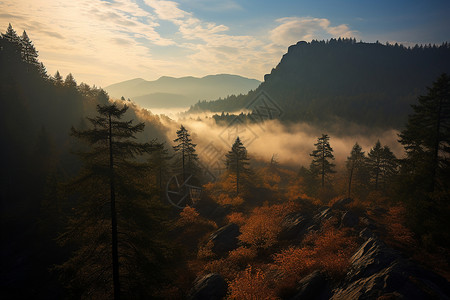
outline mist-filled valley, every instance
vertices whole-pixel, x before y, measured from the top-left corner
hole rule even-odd
[[[223,74],[200,77],[161,77],[157,80],[132,79],[102,88],[78,81],[71,73],[49,75],[27,33],[18,35],[11,24],[0,38],[0,114],[1,164],[0,197],[1,245],[0,298],[5,299],[449,299],[450,295],[450,220],[450,45],[410,45],[357,42],[354,38],[302,41],[291,46],[262,82],[240,76]]]

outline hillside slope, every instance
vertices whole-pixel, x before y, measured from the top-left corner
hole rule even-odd
[[[299,42],[289,47],[288,51],[270,74],[265,75],[265,79],[255,92],[251,92],[246,95],[208,102],[200,102],[191,108],[190,113],[206,110],[215,112],[234,111],[244,108],[262,91],[266,92],[283,111],[283,121],[304,121],[315,124],[333,124],[337,119],[368,126],[398,128],[403,125],[409,112],[409,104],[414,103],[418,95],[425,92],[424,87],[428,86],[443,72],[450,72],[450,46],[446,43],[440,46],[431,46],[408,48],[398,45],[385,45],[378,43],[369,43],[357,42],[353,39],[335,40],[326,41]]]

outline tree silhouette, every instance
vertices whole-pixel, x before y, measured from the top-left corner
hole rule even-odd
[[[70,72],[66,77],[64,82],[64,86],[71,88],[75,88],[77,87],[77,83],[72,74]]]
[[[352,181],[354,181],[355,177],[360,181],[365,179],[364,178],[366,170],[366,159],[365,154],[361,147],[356,142],[351,151],[350,155],[347,159],[347,168],[349,172],[348,198],[351,194]]]
[[[449,157],[450,151],[450,77],[446,74],[442,74],[433,84],[431,88],[428,88],[428,94],[423,96],[418,96],[418,105],[412,105],[414,112],[409,118],[405,129],[401,132],[399,141],[405,148],[407,156],[405,162],[410,168],[412,176],[419,177],[418,182],[424,182],[426,186],[426,190],[430,192],[434,192],[436,188],[443,189],[448,188],[448,183],[450,164]]]
[[[149,226],[148,205],[143,206],[141,197],[149,197],[139,181],[148,170],[148,166],[135,160],[136,156],[143,155],[152,149],[148,143],[139,143],[134,141],[135,134],[144,130],[144,122],[133,125],[131,121],[120,121],[128,109],[127,105],[120,108],[115,104],[97,105],[98,115],[94,118],[87,118],[94,128],[80,131],[72,128],[72,135],[86,142],[89,148],[79,154],[85,165],[83,170],[73,184],[77,188],[81,189],[81,201],[76,211],[76,216],[71,220],[69,229],[62,237],[63,242],[78,241],[81,247],[70,260],[61,266],[67,273],[74,272],[74,278],[70,285],[77,283],[87,293],[105,293],[107,298],[119,299],[121,294],[121,284],[123,280],[129,281],[130,268],[133,268],[134,276],[138,277],[139,271],[138,264],[145,265],[148,258],[140,245],[150,245],[149,241],[142,243],[146,238],[143,227]],[[110,271],[112,265],[112,283],[108,275]],[[109,289],[113,285],[113,291],[111,296]],[[119,276],[119,267],[124,274]],[[108,264],[108,257],[113,259]],[[152,229],[147,227],[147,231]],[[110,230],[108,235],[108,226]]]
[[[150,165],[155,173],[156,182],[156,186],[162,191],[163,187],[163,180],[169,169],[169,161],[173,158],[169,153],[168,149],[166,148],[164,143],[154,143],[154,150],[150,158]]]
[[[326,175],[334,173],[336,172],[332,169],[336,166],[334,164],[329,162],[329,160],[334,160],[334,155],[332,154],[333,150],[329,143],[329,136],[326,134],[322,134],[322,137],[319,137],[317,143],[313,145],[317,148],[309,155],[313,157],[310,167],[312,174],[316,176],[319,175],[321,176],[322,187],[324,187],[325,179]]]
[[[177,138],[173,141],[177,144],[173,147],[174,151],[178,154],[178,160],[176,164],[178,170],[181,163],[181,171],[183,175],[183,180],[185,180],[185,173],[196,173],[198,168],[197,164],[198,156],[195,151],[196,144],[192,143],[192,140],[188,131],[182,124],[180,128],[177,132]]]
[[[11,24],[9,22],[9,25],[5,34],[2,34],[3,39],[5,39],[10,42],[18,44],[20,44],[20,38],[17,34],[15,30],[13,28]]]
[[[57,70],[54,76],[53,77],[54,84],[57,86],[62,86],[63,84],[63,79],[58,70]]]
[[[21,38],[22,52],[22,60],[26,62],[37,67],[38,68],[40,67],[40,63],[38,61],[38,53],[34,46],[32,42],[29,38],[26,32],[27,31],[24,31]]]
[[[369,151],[367,161],[370,175],[370,179],[374,181],[376,191],[378,189],[381,181],[385,187],[389,178],[390,178],[396,173],[397,167],[397,159],[388,146],[382,147],[380,141],[378,140],[374,147]]]
[[[242,175],[244,175],[248,173],[249,160],[246,149],[238,137],[237,137],[231,149],[226,156],[226,166],[228,171],[236,175],[236,196],[240,195],[239,194],[239,186],[241,179]]]

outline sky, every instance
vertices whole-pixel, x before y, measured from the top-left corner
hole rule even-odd
[[[173,1],[151,0],[0,0],[0,32],[4,33],[10,22],[19,35],[25,30],[39,52],[39,58],[52,76],[58,69],[63,76],[72,73],[77,81],[104,87],[110,84],[134,78],[154,80],[162,76],[193,76],[200,77],[212,74],[234,74],[260,80],[276,66],[289,46],[301,40],[306,41],[328,39],[335,37],[351,37],[367,42],[397,42],[407,45],[450,42],[450,1],[425,0],[421,1],[411,0],[352,0],[344,1],[322,0],[310,1],[294,0],[266,1],[244,0],[183,0]]]

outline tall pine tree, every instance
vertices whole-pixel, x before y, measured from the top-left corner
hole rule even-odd
[[[29,64],[33,65],[37,68],[40,68],[40,64],[38,60],[38,53],[34,46],[32,42],[29,38],[26,32],[27,31],[24,31],[21,38],[22,52],[22,59]]]
[[[115,104],[97,105],[98,116],[88,119],[93,128],[85,130],[72,129],[72,135],[87,143],[87,150],[79,153],[85,167],[71,185],[74,195],[78,195],[79,200],[66,232],[59,239],[64,244],[72,244],[78,248],[69,260],[59,267],[75,297],[82,298],[87,297],[91,298],[118,299],[125,294],[131,298],[142,298],[149,297],[149,291],[158,277],[160,265],[164,258],[156,236],[162,231],[160,218],[163,214],[157,203],[152,200],[152,193],[148,189],[147,175],[149,171],[148,164],[138,162],[136,158],[147,153],[151,149],[151,145],[135,142],[135,134],[144,130],[144,122],[134,125],[132,121],[121,121],[128,108],[126,105],[120,108]]]
[[[173,148],[176,153],[177,159],[175,167],[176,171],[181,171],[183,175],[183,180],[185,180],[187,172],[188,173],[194,174],[198,173],[199,168],[198,165],[198,156],[195,152],[196,144],[192,143],[192,140],[188,131],[182,124],[180,128],[176,133],[178,137],[173,141],[177,144]]]
[[[382,147],[380,141],[377,141],[374,147],[369,151],[367,160],[370,176],[371,181],[373,181],[375,190],[378,190],[381,184],[384,188],[390,178],[396,173],[397,167],[397,159],[388,146]]]
[[[334,155],[332,154],[333,150],[329,143],[329,136],[326,134],[322,134],[322,137],[319,137],[317,143],[313,145],[317,148],[309,155],[313,157],[313,159],[310,166],[310,170],[312,174],[316,176],[320,175],[321,179],[322,187],[324,187],[325,183],[325,179],[328,174],[335,173],[334,169],[335,165],[329,161],[334,159]]]
[[[428,94],[418,98],[418,104],[412,106],[414,113],[410,115],[405,129],[401,132],[399,141],[405,148],[407,156],[404,161],[403,168],[408,170],[409,176],[415,178],[415,186],[419,185],[429,192],[433,192],[437,189],[442,190],[448,190],[450,177],[450,81],[450,77],[446,74],[442,74],[433,84],[431,88],[428,88]]]
[[[368,176],[367,163],[365,153],[357,142],[356,142],[352,149],[349,157],[347,157],[347,163],[346,163],[349,174],[348,185],[348,197],[351,197],[352,185],[355,181],[361,186],[365,186],[367,184]]]
[[[240,195],[239,194],[240,183],[242,182],[242,178],[248,174],[249,170],[248,168],[249,164],[249,160],[246,148],[244,146],[241,141],[239,137],[237,137],[230,151],[226,155],[226,166],[228,171],[236,176],[236,196]]]

